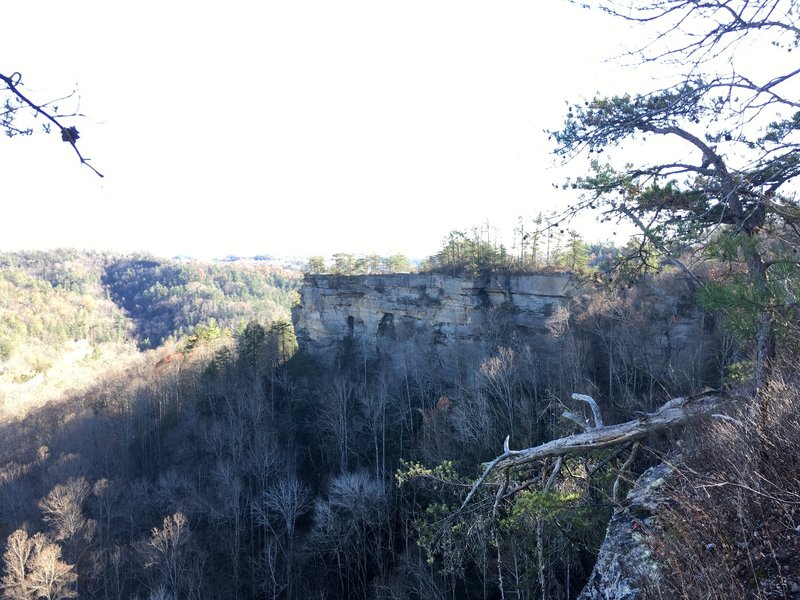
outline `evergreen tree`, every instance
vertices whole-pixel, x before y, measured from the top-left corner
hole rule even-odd
[[[722,255],[747,274],[736,282],[746,288],[740,301],[756,305],[750,334],[754,349],[754,382],[759,391],[766,385],[775,348],[776,319],[784,319],[792,304],[783,288],[797,289],[800,272],[794,251],[799,241],[800,210],[793,184],[800,172],[800,103],[796,91],[797,69],[791,53],[800,39],[800,15],[793,0],[740,0],[700,3],[690,0],[650,0],[632,5],[614,0],[599,0],[594,3],[608,13],[637,24],[653,35],[640,51],[633,53],[644,64],[674,65],[672,85],[649,90],[599,97],[572,105],[562,129],[553,133],[560,154],[570,158],[585,152],[597,156],[611,154],[609,162],[593,159],[590,174],[567,183],[585,192],[581,200],[567,212],[600,209],[604,221],[624,219],[636,225],[648,244],[683,269],[699,284],[699,280],[679,259],[688,250],[707,247],[710,239],[721,236],[732,239]],[[633,142],[643,148],[631,163],[629,154],[615,161],[614,149]],[[763,54],[754,72],[743,49]]]

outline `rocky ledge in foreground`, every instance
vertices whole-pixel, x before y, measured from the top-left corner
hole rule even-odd
[[[646,538],[655,525],[655,516],[659,509],[667,500],[662,494],[667,480],[675,470],[665,462],[644,471],[628,494],[622,507],[612,516],[593,573],[577,600],[639,600],[646,597],[646,591],[658,587],[659,573],[646,542]]]

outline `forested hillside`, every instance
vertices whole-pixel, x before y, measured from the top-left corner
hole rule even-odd
[[[200,328],[205,335],[220,335],[240,330],[249,322],[270,323],[289,319],[290,295],[297,282],[297,274],[253,261],[210,263],[156,259],[150,256],[128,256],[62,249],[50,251],[0,253],[0,397],[7,410],[17,410],[25,405],[60,393],[96,376],[113,364],[123,363],[136,357],[137,350],[158,346],[168,340],[176,341]]]
[[[279,318],[287,319],[291,301],[290,294],[297,284],[299,274],[254,263],[242,262],[208,263],[157,260],[151,257],[122,257],[109,263],[104,270],[102,281],[108,288],[111,299],[127,313],[134,323],[134,332],[141,347],[157,347],[169,336],[179,336],[190,331],[192,327],[214,319],[220,327],[235,330],[250,320],[270,321]]]
[[[108,296],[99,298],[117,324],[135,316],[135,331],[178,338],[162,350],[135,354],[97,376],[91,384],[4,425],[1,432],[0,535],[8,541],[3,582],[8,598],[27,598],[21,590],[48,568],[57,574],[48,584],[52,597],[111,598],[498,598],[502,592],[522,598],[573,597],[588,576],[613,502],[612,484],[623,457],[601,451],[571,463],[554,493],[522,492],[504,504],[500,521],[490,511],[495,486],[487,486],[467,512],[456,511],[483,461],[495,455],[510,432],[518,446],[532,446],[572,430],[573,425],[559,417],[571,392],[592,387],[609,415],[622,420],[679,392],[692,393],[706,383],[705,376],[675,378],[648,370],[639,349],[659,333],[650,328],[642,308],[656,302],[675,312],[679,303],[637,299],[636,293],[620,290],[581,299],[576,316],[560,312],[551,319],[552,338],[545,346],[533,348],[501,335],[479,369],[471,373],[443,370],[423,356],[390,373],[342,339],[337,365],[325,369],[303,352],[296,353],[291,328],[277,319],[235,328],[230,314],[212,309],[238,305],[214,290],[227,291],[241,303],[268,275],[250,267],[234,276],[235,266],[204,266],[137,258],[66,255],[63,261],[34,256],[6,258],[9,272],[21,273],[55,298],[82,298],[82,291],[108,289]],[[586,361],[587,351],[603,351],[604,361]],[[654,459],[647,455],[632,467],[639,470]],[[671,285],[672,274],[657,285],[664,291]],[[126,312],[111,302],[125,298]]]
[[[70,340],[87,339],[97,342],[124,340],[128,329],[124,314],[108,300],[101,281],[110,257],[98,254],[89,254],[68,250],[50,252],[0,253],[0,323],[0,360],[9,360],[22,345],[36,343],[56,348]]]

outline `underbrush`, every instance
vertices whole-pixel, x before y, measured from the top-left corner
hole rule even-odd
[[[794,364],[774,377],[761,403],[752,399],[732,417],[715,416],[709,426],[684,453],[684,462],[670,482],[671,505],[660,515],[661,531],[651,539],[652,550],[661,566],[659,582],[645,596],[654,598],[709,599],[800,598],[800,401],[800,365]]]

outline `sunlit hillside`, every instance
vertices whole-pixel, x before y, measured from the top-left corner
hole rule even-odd
[[[144,350],[157,348],[166,343],[174,345],[182,336],[191,335],[198,328],[216,335],[241,329],[250,321],[269,322],[289,319],[290,294],[298,278],[297,273],[255,262],[202,263],[183,260],[164,260],[149,256],[126,256],[62,249],[53,251],[0,253],[0,411],[6,416],[22,414],[31,408],[86,386],[112,367],[117,369],[138,359]],[[152,352],[155,362],[160,353]]]

